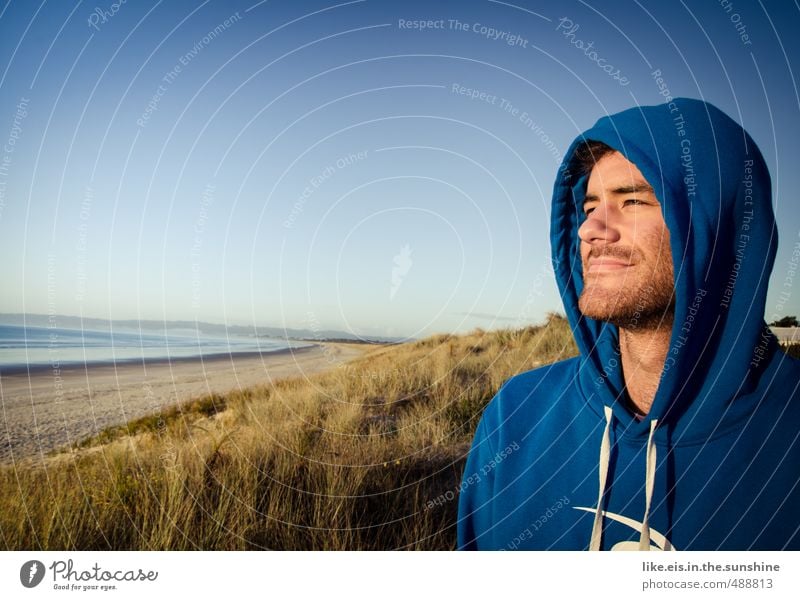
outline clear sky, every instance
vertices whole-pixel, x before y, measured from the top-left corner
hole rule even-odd
[[[672,94],[709,100],[743,123],[760,146],[771,169],[780,243],[766,317],[800,314],[800,291],[792,294],[773,315],[800,229],[797,191],[800,187],[800,98],[797,90],[800,16],[795,3],[713,2],[435,2],[250,0],[243,2],[52,1],[4,3],[0,15],[0,312],[54,313],[118,319],[196,319],[215,322],[345,330],[364,335],[413,336],[535,323],[561,306],[550,266],[548,230],[552,184],[561,156],[572,139],[599,117],[634,105],[663,102],[652,72],[660,70]]]

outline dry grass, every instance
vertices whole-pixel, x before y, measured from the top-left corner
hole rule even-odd
[[[800,359],[800,343],[784,343],[780,345],[780,346],[784,353],[794,358]]]
[[[414,343],[376,349],[361,359],[307,379],[292,379],[227,395],[202,398],[173,411],[108,430],[98,437],[41,463],[0,467],[0,547],[10,550],[165,549],[449,549],[455,546],[456,500],[429,507],[428,501],[458,487],[466,454],[481,410],[510,375],[575,354],[576,350],[566,321],[553,315],[540,327],[453,336],[439,335]]]

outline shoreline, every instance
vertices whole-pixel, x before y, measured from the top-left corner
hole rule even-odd
[[[81,371],[118,366],[123,367],[134,365],[139,365],[143,367],[196,362],[201,363],[223,360],[232,360],[256,358],[266,358],[283,354],[296,354],[313,348],[317,346],[324,346],[326,342],[307,342],[307,346],[292,348],[282,348],[274,350],[262,351],[220,352],[204,355],[169,357],[137,358],[80,362],[71,362],[57,365],[40,363],[32,365],[16,364],[5,367],[0,366],[0,377],[28,374],[36,375],[58,369],[60,373]]]
[[[375,347],[361,344],[320,343],[306,347],[281,349],[273,352],[229,353],[213,356],[91,365],[63,366],[55,374],[52,367],[13,374],[0,373],[0,402],[3,412],[3,421],[0,427],[0,464],[14,464],[22,460],[41,460],[47,458],[48,453],[95,435],[107,428],[160,412],[187,401],[214,393],[223,395],[234,391],[272,383],[280,379],[316,374],[363,355]]]

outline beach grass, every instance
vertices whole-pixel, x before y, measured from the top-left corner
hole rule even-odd
[[[789,356],[795,358],[800,359],[800,343],[792,343],[790,344],[781,344],[781,349]]]
[[[0,468],[0,546],[6,549],[85,550],[283,549],[287,550],[420,549],[453,549],[456,539],[457,492],[469,446],[483,408],[508,377],[577,353],[570,330],[564,319],[552,314],[542,326],[458,335],[438,335],[415,342],[372,349],[361,358],[307,378],[298,377],[223,395],[211,395],[119,427],[114,427],[63,452]]]

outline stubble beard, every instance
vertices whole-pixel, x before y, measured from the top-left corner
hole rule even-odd
[[[584,287],[578,302],[579,311],[586,317],[607,322],[627,330],[646,330],[671,325],[674,314],[674,277],[671,259],[658,260],[652,270],[646,269],[640,252],[633,249],[605,248],[590,251],[591,257],[609,256],[629,261],[633,266],[629,268],[632,272],[625,277],[622,284],[615,286],[612,280],[616,278],[603,273],[584,276]]]

